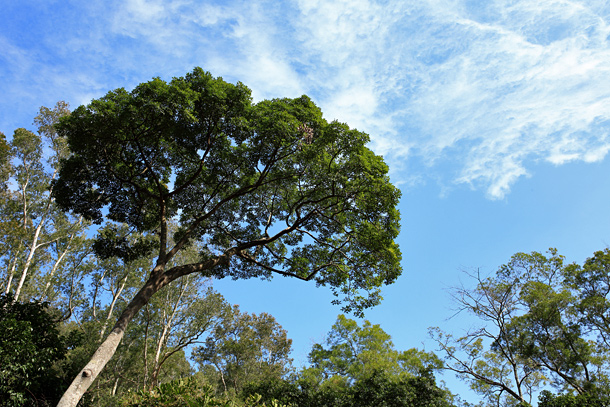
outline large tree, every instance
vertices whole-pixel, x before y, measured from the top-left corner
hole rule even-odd
[[[610,349],[605,338],[608,338],[608,273],[610,266],[610,250],[597,252],[581,266],[574,263],[568,265],[555,249],[550,249],[547,255],[537,252],[515,254],[508,263],[499,267],[495,274],[484,278],[478,274],[471,276],[476,279],[476,287],[455,289],[455,298],[460,308],[477,317],[484,324],[478,329],[473,329],[457,339],[437,329],[433,331],[447,362],[445,366],[470,382],[472,388],[497,405],[531,402],[533,396],[548,383],[559,390],[584,395],[594,392],[607,393]]]
[[[72,155],[63,161],[58,180],[53,184],[53,194],[60,205],[96,223],[106,220],[124,223],[145,237],[129,244],[126,240],[108,238],[98,246],[120,255],[149,254],[148,249],[154,250],[157,259],[148,279],[126,307],[108,336],[62,398],[60,406],[74,406],[115,352],[128,323],[156,292],[178,278],[193,273],[222,278],[268,278],[277,274],[330,286],[343,308],[358,315],[380,301],[379,287],[393,282],[400,275],[400,251],[394,242],[399,230],[399,214],[396,208],[400,193],[389,181],[387,164],[366,147],[368,136],[343,124],[324,120],[321,111],[305,96],[294,99],[275,99],[252,104],[249,89],[242,84],[230,84],[197,68],[192,72],[168,83],[158,78],[140,85],[130,92],[120,88],[77,109],[57,126],[60,137],[66,137]],[[180,251],[194,245],[201,245],[198,261],[170,265]],[[168,226],[177,221],[177,230]]]
[[[267,378],[279,378],[288,372],[292,361],[289,357],[292,340],[287,338],[287,334],[271,315],[264,313],[258,315],[240,312],[239,307],[235,305],[224,312],[223,319],[208,337],[204,345],[194,349],[192,359],[198,363],[203,372],[208,365],[215,370],[213,375],[209,375],[211,380],[217,379],[218,388],[226,395],[230,391],[238,394],[246,383]]]
[[[436,370],[442,368],[442,362],[436,355],[413,348],[405,351],[396,350],[390,336],[377,324],[373,324],[365,320],[361,326],[354,320],[348,318],[344,315],[340,315],[327,336],[325,344],[315,343],[308,356],[312,367],[305,369],[305,376],[319,380],[327,379],[334,376],[341,376],[351,383],[364,378],[376,371],[382,371],[389,375],[402,376],[418,376],[421,372]]]

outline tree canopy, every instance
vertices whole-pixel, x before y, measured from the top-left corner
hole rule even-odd
[[[54,195],[63,209],[70,209],[97,223],[106,218],[158,236],[159,264],[164,264],[191,241],[205,241],[198,270],[217,277],[269,277],[274,272],[328,285],[344,297],[348,309],[359,310],[376,304],[380,300],[376,287],[393,282],[400,273],[400,253],[394,241],[399,229],[399,213],[395,209],[400,193],[390,182],[383,160],[366,147],[368,136],[341,123],[324,121],[320,110],[306,97],[269,100],[252,105],[249,90],[243,84],[231,85],[199,69],[167,83],[158,78],[140,85],[130,92],[120,88],[86,106],[79,107],[58,126],[59,134],[67,139],[73,155],[63,162],[59,179],[54,186]],[[168,247],[167,224],[170,219],[180,219],[174,247]],[[356,293],[360,288],[371,292],[366,296]]]
[[[340,315],[327,336],[325,346],[315,342],[309,355],[309,360],[312,366],[308,371],[309,375],[327,377],[340,376],[352,383],[370,375],[377,370],[392,375],[416,376],[425,371],[433,371],[442,367],[442,362],[433,354],[413,348],[405,351],[399,351],[395,349],[390,336],[377,324],[373,324],[365,320],[361,326],[354,320],[348,318],[344,315]]]
[[[390,337],[379,325],[364,321],[361,327],[355,320],[340,315],[327,336],[325,344],[314,344],[309,355],[310,366],[304,368],[287,378],[275,378],[268,375],[257,381],[251,381],[243,390],[242,397],[259,394],[266,403],[277,399],[282,403],[297,407],[385,406],[406,407],[424,406],[449,407],[454,405],[454,396],[437,384],[433,372],[442,367],[441,361],[434,354],[412,348],[406,351],[400,351],[395,349]]]
[[[266,378],[279,378],[286,374],[291,365],[292,360],[288,357],[291,350],[291,340],[287,338],[287,334],[271,315],[264,313],[258,315],[240,312],[238,306],[234,306],[223,315],[222,324],[218,324],[206,340],[204,345],[194,348],[192,354],[192,359],[197,362],[203,371],[207,367],[213,367],[218,387],[226,394],[229,388],[236,394],[240,392],[245,383]]]
[[[436,329],[435,337],[447,361],[446,366],[470,382],[472,388],[492,403],[530,402],[534,395],[548,384],[564,393],[555,399],[548,391],[542,394],[541,405],[572,405],[589,400],[607,398],[610,393],[609,379],[608,312],[610,249],[597,252],[582,265],[567,262],[555,249],[549,249],[547,255],[538,252],[514,254],[508,263],[499,267],[495,274],[485,278],[475,274],[476,288],[457,288],[455,298],[460,308],[477,317],[483,323],[478,329],[472,329],[459,339]]]

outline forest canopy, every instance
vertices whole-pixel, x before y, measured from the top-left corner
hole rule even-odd
[[[323,342],[313,344],[306,365],[294,367],[289,334],[272,315],[251,313],[227,302],[213,287],[214,279],[229,277],[234,279],[288,277],[330,288],[342,310],[358,317],[381,301],[381,288],[401,275],[401,254],[395,240],[399,232],[398,189],[390,183],[386,163],[366,147],[369,136],[342,123],[325,121],[319,108],[307,97],[252,102],[249,89],[242,84],[230,84],[198,68],[184,76],[167,82],[157,78],[129,90],[117,89],[71,112],[65,102],[41,110],[34,120],[38,133],[20,127],[9,137],[0,136],[0,222],[1,268],[0,322],[6,337],[0,347],[0,394],[16,406],[51,405],[70,406],[146,405],[291,406],[391,405],[396,406],[470,406],[435,380],[439,370],[453,371],[481,396],[481,406],[529,406],[539,399],[539,406],[603,406],[610,398],[609,249],[598,251],[581,265],[567,262],[554,248],[547,253],[517,253],[493,274],[470,273],[473,286],[463,285],[452,292],[458,307],[481,324],[457,337],[438,328],[431,329],[439,354],[416,349],[398,350],[381,326],[340,315]]]

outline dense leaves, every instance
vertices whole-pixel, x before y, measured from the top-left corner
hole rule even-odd
[[[550,392],[545,390],[540,395],[538,407],[605,407],[609,405],[610,401],[610,396],[597,393],[589,393],[576,395],[572,394],[554,395]]]
[[[231,403],[219,400],[214,397],[214,392],[210,386],[202,386],[193,379],[181,380],[165,383],[149,391],[139,391],[127,394],[121,398],[121,406],[128,407],[222,407],[230,407]]]
[[[239,407],[287,407],[273,401],[269,404],[260,401],[260,396],[254,395],[247,398],[244,403],[237,403],[233,400],[222,398],[215,396],[212,387],[208,385],[200,383],[192,379],[177,380],[163,384],[149,391],[139,391],[128,394],[121,399],[120,405],[124,407]]]
[[[610,249],[597,252],[581,266],[577,264],[566,264],[563,257],[551,248],[547,256],[537,252],[516,254],[492,276],[485,278],[475,275],[477,284],[474,289],[462,288],[456,290],[456,299],[461,308],[475,315],[485,324],[457,340],[437,329],[435,337],[446,357],[448,367],[470,381],[472,388],[494,403],[530,402],[534,392],[548,383],[562,391],[567,391],[569,395],[561,396],[552,403],[571,403],[569,393],[579,395],[572,400],[594,399],[608,390],[610,348],[606,340],[609,331],[606,322],[608,307],[608,272],[610,265]],[[548,394],[544,401],[549,405],[565,405],[551,403]]]
[[[359,326],[356,321],[348,318],[340,314],[327,337],[325,345],[316,343],[309,354],[309,359],[311,366],[307,373],[309,376],[328,378],[334,376],[341,376],[351,383],[368,376],[373,372],[383,371],[391,375],[404,375],[413,376],[418,374],[422,371],[429,371],[440,368],[443,363],[433,354],[415,349],[410,349],[406,351],[399,351],[395,349],[390,336],[379,325],[364,321],[363,326]]]
[[[400,194],[388,181],[386,164],[366,147],[368,136],[339,123],[325,121],[320,110],[306,97],[265,101],[252,106],[249,91],[243,84],[231,85],[198,69],[169,83],[157,79],[140,85],[131,92],[120,89],[77,109],[60,123],[59,133],[67,138],[73,155],[63,162],[59,180],[54,184],[54,194],[61,205],[99,223],[105,217],[117,222],[124,222],[142,232],[154,232],[160,235],[159,261],[168,260],[190,241],[204,242],[201,259],[228,257],[206,274],[242,278],[260,276],[269,277],[274,272],[331,286],[338,296],[343,295],[348,309],[358,312],[379,302],[379,285],[392,283],[400,272],[400,254],[393,240],[398,232],[399,215],[395,208]],[[180,227],[174,236],[175,246],[168,247],[167,221],[177,218]],[[369,292],[364,297],[358,290]]]
[[[60,335],[57,322],[49,312],[47,305],[39,302],[25,303],[15,302],[13,297],[9,295],[0,295],[0,331],[2,335],[0,342],[0,399],[4,405],[21,406],[48,406],[55,405],[65,386],[62,379],[58,365],[64,358],[69,346],[74,345],[76,337],[72,336],[70,338]]]
[[[309,387],[307,383],[301,380],[292,381],[275,379],[252,383],[244,390],[244,395],[260,394],[263,400],[275,400],[296,407],[342,407],[365,406],[400,407],[453,407],[449,393],[438,387],[432,375],[428,373],[416,376],[396,376],[376,369],[368,375],[350,385],[332,380],[319,387]]]
[[[263,400],[276,400],[296,407],[341,406],[403,406],[407,407],[424,406],[451,406],[453,397],[449,392],[437,386],[432,371],[441,367],[441,362],[435,355],[414,349],[403,351],[395,350],[389,335],[378,326],[366,321],[360,327],[356,321],[340,315],[327,336],[326,347],[320,344],[314,344],[309,355],[311,365],[290,376],[282,378],[267,377],[257,381],[253,381],[244,387],[243,395],[261,394]]]

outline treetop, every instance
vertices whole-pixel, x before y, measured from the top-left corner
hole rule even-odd
[[[127,224],[140,232],[159,234],[159,260],[169,261],[177,252],[192,242],[204,242],[200,261],[225,258],[205,273],[219,277],[230,276],[234,278],[269,277],[274,273],[314,281],[319,285],[328,285],[347,300],[346,310],[361,310],[380,302],[379,287],[394,281],[400,273],[400,251],[394,241],[399,231],[399,213],[396,208],[401,192],[389,182],[387,165],[367,147],[368,135],[339,122],[327,122],[318,107],[306,96],[268,100],[253,104],[248,87],[240,83],[233,85],[197,68],[185,76],[166,82],[158,78],[141,84],[131,91],[117,89],[85,106],[80,106],[57,126],[58,135],[67,139],[72,155],[63,161],[59,177],[52,190],[60,205],[98,223],[104,219]],[[178,221],[179,229],[169,237],[167,223],[171,220]]]

